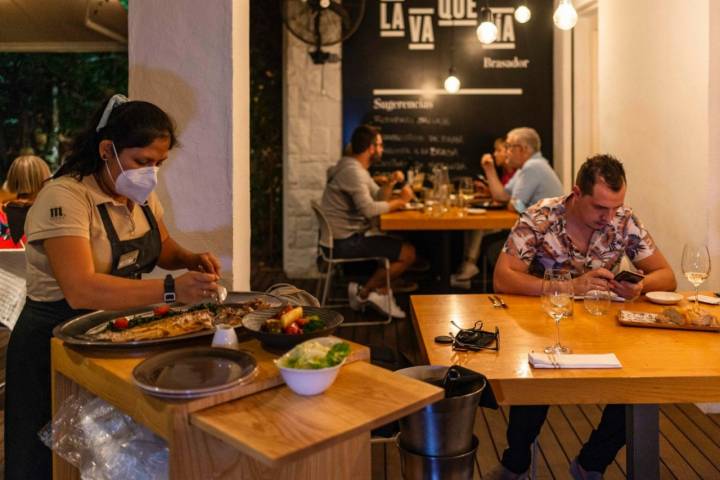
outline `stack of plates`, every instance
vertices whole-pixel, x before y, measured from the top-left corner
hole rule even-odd
[[[257,373],[257,362],[249,352],[219,348],[205,347],[191,347],[166,352],[150,357],[136,366],[133,371],[134,383],[146,393],[163,398],[182,399],[196,398],[213,394],[247,383],[253,379]]]

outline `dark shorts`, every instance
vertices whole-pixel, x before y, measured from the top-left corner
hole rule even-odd
[[[334,248],[333,257],[338,258],[382,257],[386,257],[391,261],[398,261],[403,241],[400,239],[384,235],[366,236],[362,234],[356,234],[346,239],[338,240],[334,240]]]

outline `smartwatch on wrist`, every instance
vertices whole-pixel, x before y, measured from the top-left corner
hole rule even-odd
[[[175,283],[174,279],[172,275],[168,274],[164,280],[164,288],[163,301],[168,304],[176,302]]]

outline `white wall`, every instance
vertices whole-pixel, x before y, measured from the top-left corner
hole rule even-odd
[[[283,213],[284,217],[283,254],[284,270],[290,278],[304,278],[316,275],[315,261],[317,244],[317,226],[310,207],[310,200],[319,200],[324,189],[327,168],[339,160],[342,149],[341,143],[342,135],[341,74],[340,63],[329,63],[323,66],[314,65],[307,52],[310,48],[283,29],[285,41],[284,56],[284,85],[283,168],[284,184]],[[325,49],[339,54],[339,46]]]
[[[129,52],[130,98],[151,101],[167,111],[178,125],[180,147],[171,152],[170,160],[160,169],[158,193],[165,209],[165,221],[171,234],[180,244],[193,251],[211,251],[220,257],[223,265],[223,283],[235,290],[249,290],[250,272],[249,103],[249,3],[245,0],[214,0],[210,3],[193,0],[156,0],[151,2],[134,2],[129,12]]]
[[[717,26],[713,26],[713,42],[710,41],[711,14],[718,21],[717,7],[710,9],[711,0],[663,0],[599,0],[599,117],[600,148],[617,156],[624,162],[628,176],[627,204],[633,207],[669,260],[678,277],[680,290],[691,289],[690,284],[682,278],[680,260],[684,242],[698,240],[710,242],[715,269],[704,288],[717,289],[720,284],[720,256],[718,211],[720,195],[717,185],[720,123],[718,57],[720,53]]]

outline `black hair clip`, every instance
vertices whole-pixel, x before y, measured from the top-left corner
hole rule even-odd
[[[450,322],[459,330],[457,334],[449,333],[453,340],[453,350],[460,351],[471,351],[488,350],[499,351],[499,330],[496,325],[494,333],[482,330],[483,322],[479,319],[471,329],[462,328],[453,321]]]

